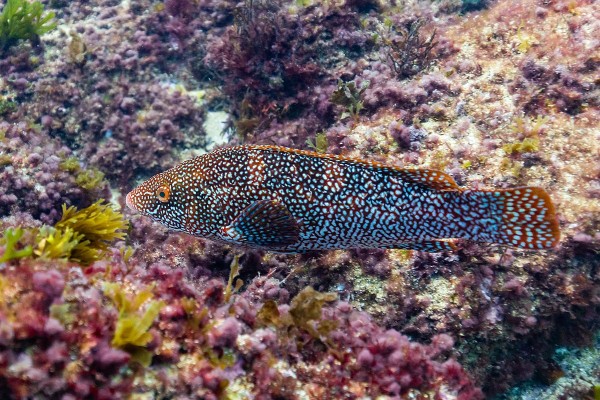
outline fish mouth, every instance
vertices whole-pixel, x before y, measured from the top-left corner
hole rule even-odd
[[[126,197],[126,205],[131,209],[135,211],[139,211],[138,210],[134,205],[132,197],[133,190],[132,192],[129,192]]]

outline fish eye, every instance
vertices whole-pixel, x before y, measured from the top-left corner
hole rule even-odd
[[[170,187],[166,185],[161,185],[156,191],[156,198],[161,202],[165,203],[169,201],[170,195],[171,194]]]

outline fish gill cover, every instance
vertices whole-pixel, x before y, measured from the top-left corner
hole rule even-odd
[[[399,3],[364,0],[309,1],[147,0],[82,2],[13,0],[0,4],[0,327],[0,392],[11,398],[120,398],[124,397],[337,399],[342,398],[525,398],[533,393],[539,398],[593,398],[598,392],[598,362],[570,361],[565,349],[594,346],[599,317],[600,185],[598,3],[588,0],[465,2],[450,0]],[[476,190],[530,186],[545,188],[555,206],[562,237],[556,249],[536,252],[458,241],[456,250],[433,253],[404,250],[360,249],[287,255],[230,246],[173,232],[125,208],[125,195],[141,181],[213,148],[216,140],[231,145],[276,145],[379,162],[403,168],[426,168],[445,172],[461,187]],[[81,234],[108,227],[89,257],[73,256],[73,249],[89,241]],[[228,116],[224,138],[209,122],[224,114]],[[64,214],[88,217],[66,225]],[[6,36],[16,26],[28,35]],[[579,353],[593,359],[598,353],[590,350]]]

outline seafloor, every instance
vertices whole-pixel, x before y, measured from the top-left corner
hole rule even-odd
[[[600,231],[600,2],[589,0],[456,0],[414,1],[338,0],[325,1],[131,0],[42,0],[43,9],[21,0],[4,0],[0,23],[0,391],[1,399],[483,399],[600,399]],[[532,252],[464,242],[456,252],[434,254],[396,250],[356,250],[287,255],[241,250],[172,232],[124,208],[124,194],[145,178],[216,146],[242,143],[275,144],[385,162],[399,166],[439,168],[463,186],[477,188],[535,185],[547,189],[556,205],[563,237],[557,249]],[[97,201],[105,199],[115,210]]]

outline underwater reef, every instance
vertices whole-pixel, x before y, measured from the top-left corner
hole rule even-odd
[[[600,395],[598,336],[600,317],[600,39],[600,3],[589,0],[439,0],[433,1],[313,0],[97,0],[74,2],[59,0],[6,0],[0,6],[0,391],[6,399],[369,399],[597,399]],[[124,195],[141,181],[184,160],[223,145],[272,144],[377,161],[399,166],[436,168],[449,174],[462,186],[475,189],[538,186],[547,189],[557,209],[562,237],[556,250],[528,251],[462,241],[457,251],[436,253],[384,249],[316,252],[288,255],[236,248],[173,232],[126,208]]]

